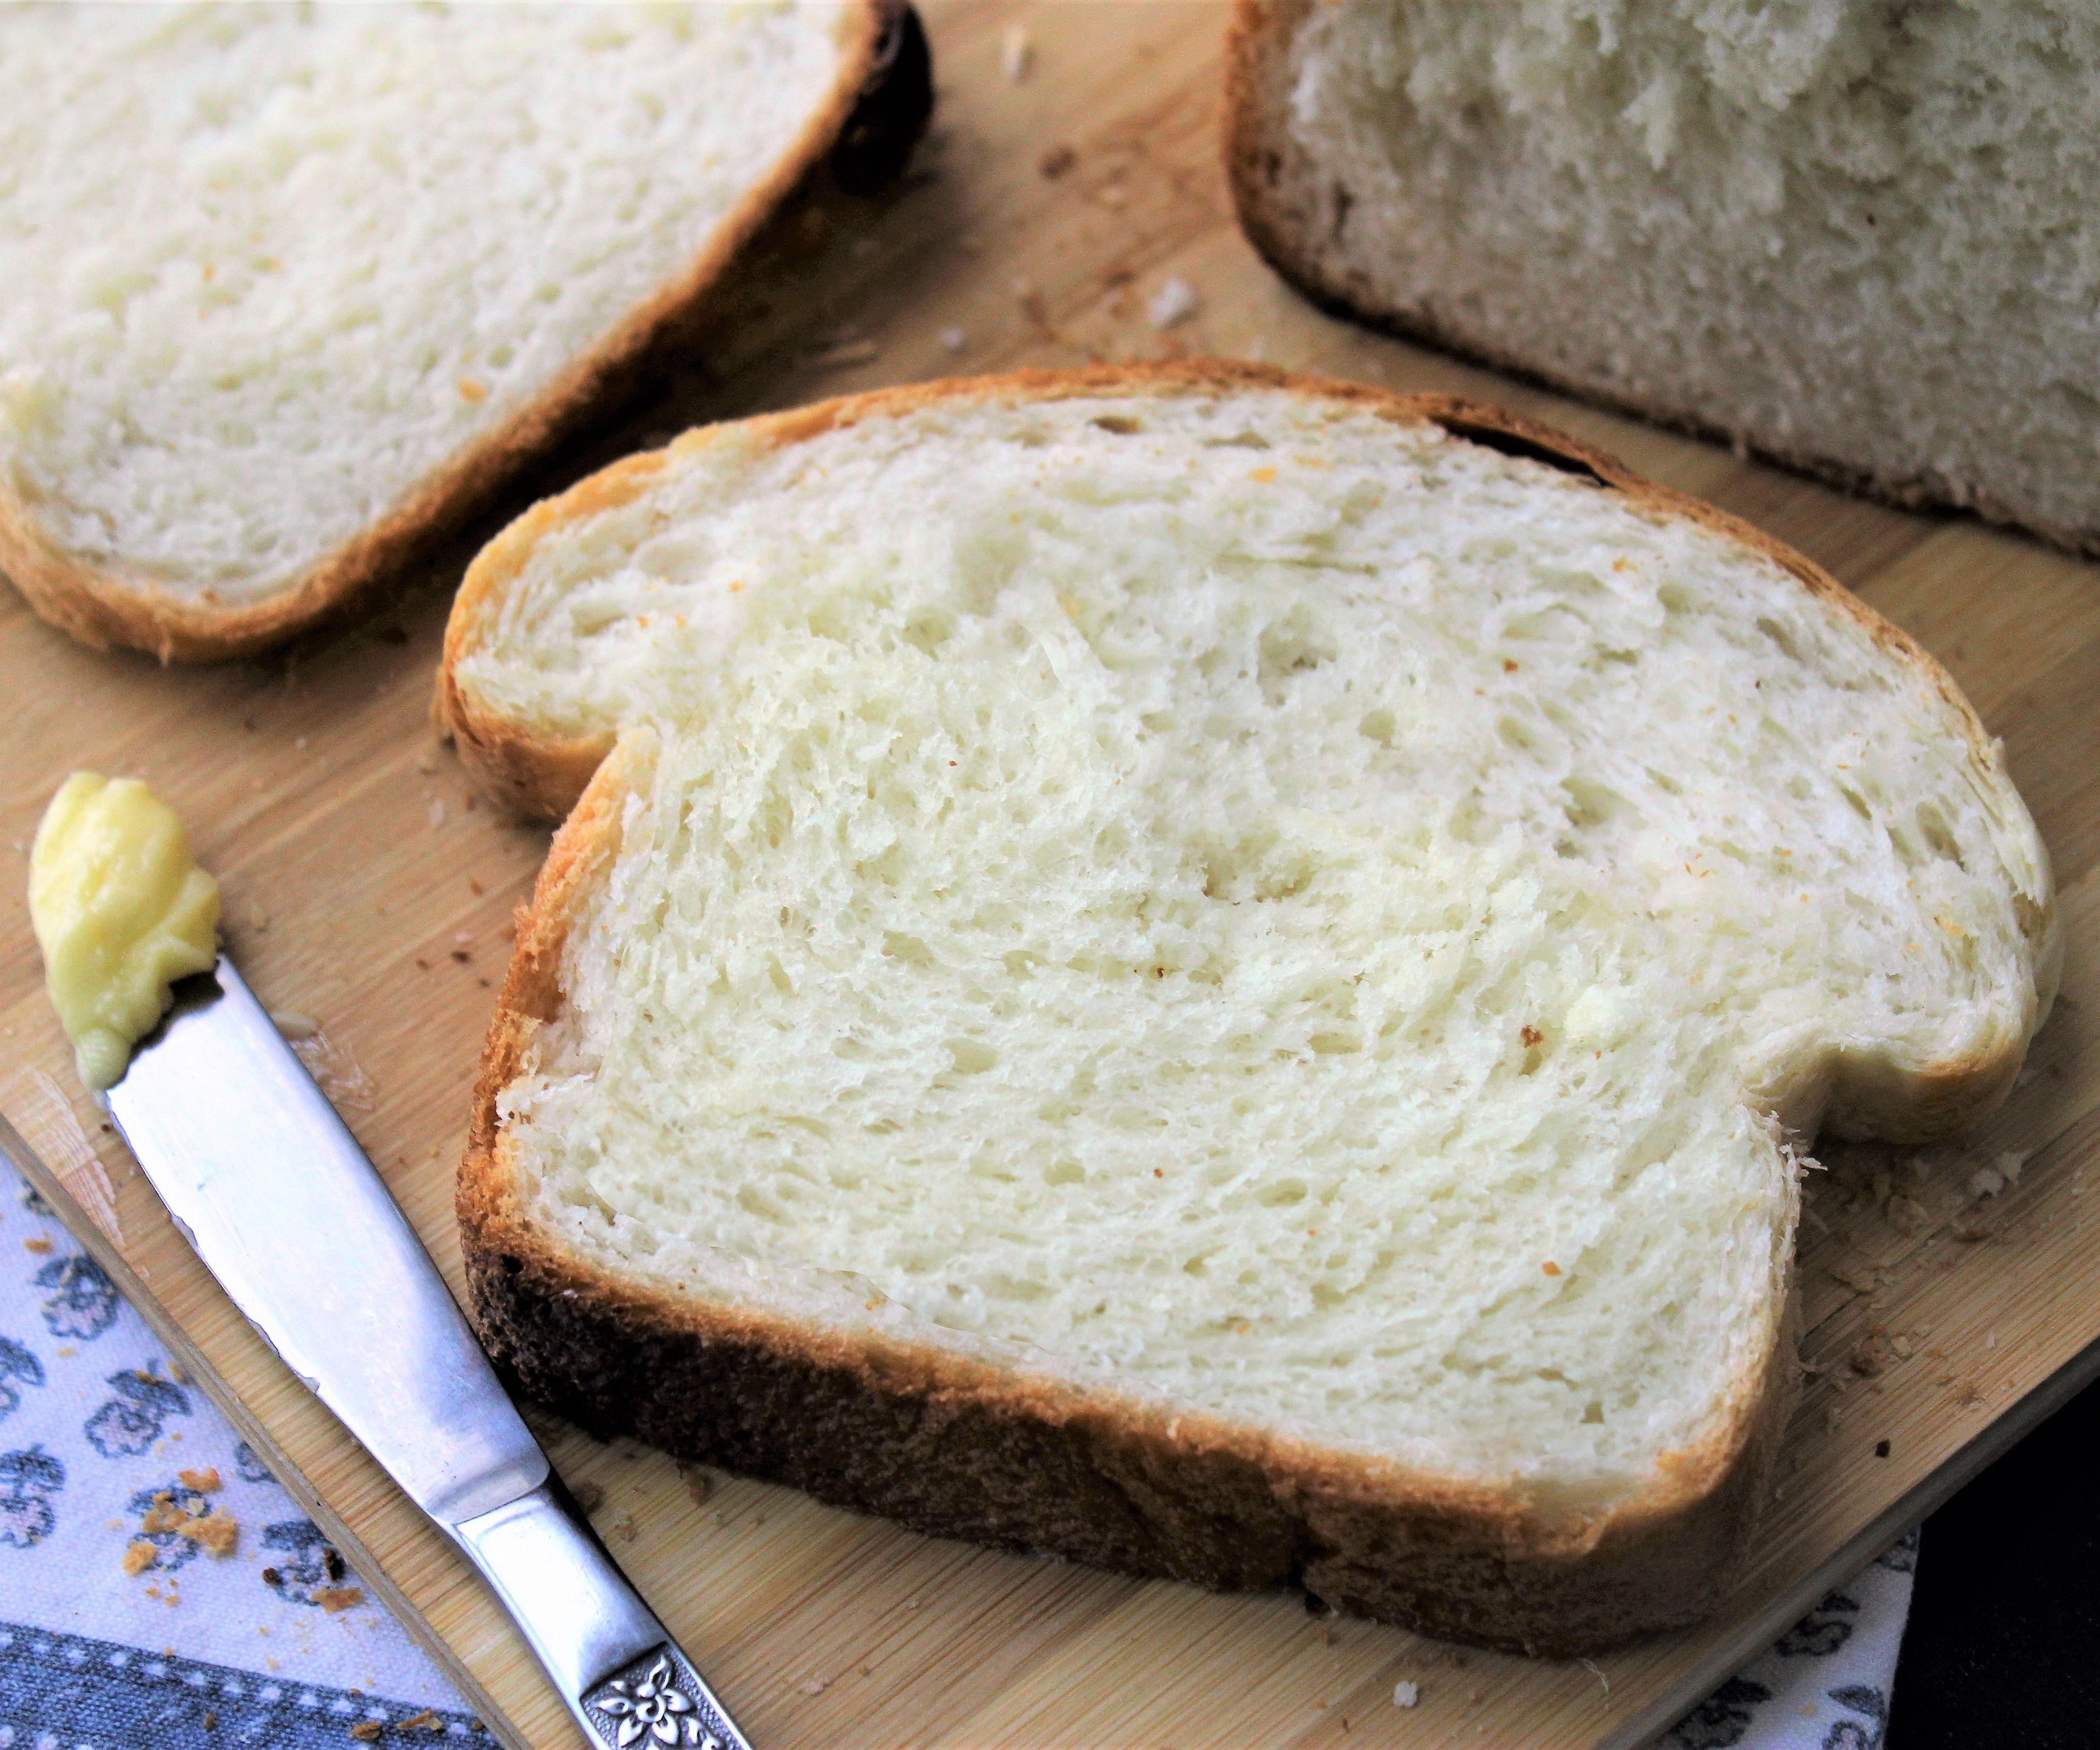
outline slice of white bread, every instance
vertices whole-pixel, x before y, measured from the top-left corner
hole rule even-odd
[[[1798,1161],[1817,1127],[1912,1140],[1948,1134],[2003,1095],[2054,991],[2058,949],[2048,861],[1995,745],[1933,660],[1802,558],[1549,431],[1467,404],[1205,365],[1012,377],[891,391],[695,432],[537,507],[483,552],[456,603],[439,707],[500,791],[552,800],[622,725],[540,876],[487,1044],[458,1203],[477,1328],[526,1387],[580,1420],[943,1532],[1222,1586],[1301,1584],[1333,1603],[1456,1638],[1566,1653],[1692,1617],[1714,1602],[1752,1526],[1795,1373],[1788,1326]]]
[[[696,306],[782,197],[830,152],[849,181],[901,163],[931,103],[924,39],[900,0],[797,5],[0,7],[0,568],[43,615],[93,646],[135,646],[169,659],[214,659],[258,648],[353,606],[514,472],[615,394],[655,337]]]
[[[1242,225],[1260,251],[1315,299],[1365,320],[1748,447],[1900,504],[1961,505],[2085,550],[2100,550],[2100,261],[2091,217],[2100,203],[2100,132],[2092,123],[2100,10],[2057,0],[2014,6],[1891,6],[1869,0],[1764,7],[1412,0],[1242,0],[1229,56],[1228,160]]]

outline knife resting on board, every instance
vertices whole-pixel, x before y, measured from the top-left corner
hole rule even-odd
[[[589,1741],[619,1750],[683,1745],[692,1750],[751,1750],[748,1743],[693,1665],[584,1523],[494,1373],[429,1256],[360,1145],[227,959],[221,954],[213,972],[182,982],[161,1026],[141,1043],[106,1098],[109,1113],[185,1239],[262,1339],[464,1553],[508,1608]]]

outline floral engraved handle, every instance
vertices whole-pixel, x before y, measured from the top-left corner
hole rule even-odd
[[[750,1750],[748,1743],[726,1716],[690,1664],[675,1646],[667,1643],[647,1653],[592,1689],[583,1699],[584,1711],[604,1743],[619,1750],[654,1750],[654,1747],[690,1746],[690,1750]]]

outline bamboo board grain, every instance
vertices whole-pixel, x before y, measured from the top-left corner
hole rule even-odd
[[[1637,468],[1737,512],[1810,553],[1936,652],[2000,736],[2054,855],[2070,946],[2063,996],[2010,1102],[1965,1147],[1917,1162],[1885,1149],[1833,1150],[1811,1180],[1800,1274],[1810,1378],[1751,1567],[1708,1626],[1573,1666],[1461,1654],[1381,1626],[1310,1619],[1295,1597],[1221,1598],[920,1538],[750,1481],[684,1474],[656,1454],[539,1423],[562,1473],[598,1497],[601,1533],[767,1750],[802,1745],[1273,1745],[1627,1744],[1665,1724],[1834,1572],[2100,1361],[2100,1234],[2085,1238],[2100,1136],[2100,569],[1970,522],[1902,515],[1321,317],[1273,278],[1236,233],[1217,162],[1220,7],[938,1],[928,7],[940,90],[935,131],[902,188],[872,201],[814,194],[772,229],[758,261],[666,355],[642,403],[536,482],[540,491],[695,421],[947,372],[1211,351],[1384,384],[1497,399],[1615,451]],[[450,1186],[508,916],[543,856],[548,835],[479,808],[426,725],[427,689],[451,585],[486,527],[470,532],[391,614],[285,658],[198,672],[81,651],[1,598],[0,871],[17,897],[42,802],[74,765],[146,775],[180,810],[226,886],[230,946],[265,1001],[320,1020],[331,1091],[457,1287]],[[204,1274],[70,1078],[19,897],[0,912],[0,1106],[86,1202],[105,1175],[115,1232],[94,1245],[135,1281],[174,1356],[237,1404],[241,1419],[511,1744],[565,1750],[579,1742],[515,1635],[448,1548],[269,1355]],[[1178,275],[1200,300],[1195,315],[1162,333],[1145,315],[1162,284]],[[2017,1185],[1978,1203],[1970,1175],[2008,1152],[2025,1157]],[[1021,81],[1001,66],[1013,29],[1033,48]],[[1421,1685],[1419,1707],[1392,1704],[1400,1678]],[[351,1254],[314,1267],[355,1273]]]

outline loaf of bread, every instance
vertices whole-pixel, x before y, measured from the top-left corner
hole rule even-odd
[[[1818,1127],[1912,1141],[1948,1135],[2003,1095],[2053,993],[2058,941],[2046,856],[1992,741],[1932,659],[1798,555],[1551,433],[1485,408],[1215,365],[1013,377],[891,391],[695,432],[536,508],[483,552],[455,605],[439,708],[496,792],[552,805],[609,746],[540,876],[487,1043],[458,1203],[477,1328],[523,1386],[577,1420],[941,1532],[1221,1587],[1302,1585],[1337,1606],[1469,1641],[1567,1654],[1696,1616],[1715,1601],[1754,1523],[1795,1372],[1788,1317],[1800,1160]]]
[[[1242,0],[1230,56],[1229,162],[1242,222],[1258,249],[1312,298],[1362,319],[1748,448],[1902,504],[1961,505],[2076,548],[2100,551],[2100,262],[2091,214],[2100,204],[2100,132],[2092,124],[2100,11],[2058,0],[2011,7],[1877,3],[1696,7],[1566,0]]]
[[[901,0],[838,0],[838,3],[665,6],[0,7],[0,570],[43,615],[93,646],[125,645],[186,660],[250,651],[351,608],[562,431],[603,404],[663,328],[695,306],[782,197],[827,156],[863,180],[901,164],[931,102],[924,37]]]

